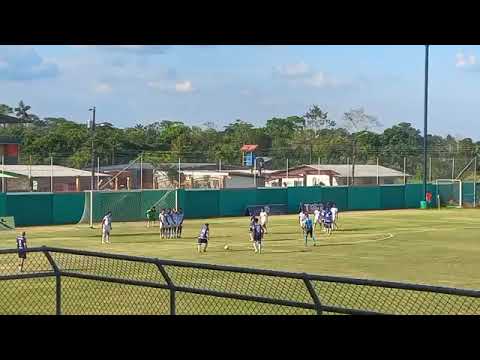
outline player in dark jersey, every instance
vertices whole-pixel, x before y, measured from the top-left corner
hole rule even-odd
[[[249,231],[250,241],[253,242],[254,242],[254,239],[253,234],[256,217],[255,216],[251,216],[250,219]]]
[[[325,230],[324,222],[325,212],[325,207],[323,203],[320,203],[320,218],[319,216],[321,228],[324,232]]]
[[[23,269],[24,263],[27,257],[27,242],[26,233],[24,232],[23,231],[21,236],[17,236],[16,241],[18,253],[19,261],[19,271],[23,273]]]
[[[330,208],[327,208],[325,211],[324,220],[324,224],[326,231],[328,235],[331,235],[333,218],[332,212]]]
[[[202,246],[203,248],[203,252],[207,252],[206,251],[208,245],[209,235],[209,224],[207,223],[203,225],[202,226],[198,239],[197,249],[200,254],[202,251]]]
[[[177,237],[180,238],[181,238],[182,231],[183,225],[184,216],[183,211],[181,208],[179,208],[177,214],[178,223],[177,226]]]
[[[261,253],[262,245],[262,240],[264,232],[264,230],[262,226],[258,223],[258,219],[256,218],[255,218],[253,227],[253,231],[254,247],[255,253]]]
[[[305,236],[304,240],[305,242],[305,246],[307,246],[307,241],[309,234],[312,239],[313,239],[313,243],[315,247],[316,245],[316,240],[315,235],[313,231],[313,222],[309,215],[307,215],[307,217],[305,221]]]

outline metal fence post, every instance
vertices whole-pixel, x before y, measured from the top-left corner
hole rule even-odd
[[[164,268],[160,263],[156,263],[157,267],[164,278],[170,290],[170,315],[176,315],[176,306],[175,287],[170,277]]]
[[[311,283],[307,276],[307,274],[302,274],[304,275],[303,280],[308,291],[316,307],[317,315],[322,315],[322,306],[320,300]]]
[[[55,274],[56,282],[56,315],[61,315],[61,274],[59,269],[48,250],[44,250],[43,252],[51,266]]]

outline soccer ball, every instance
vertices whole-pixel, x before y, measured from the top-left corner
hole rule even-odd
[[[226,250],[230,249],[229,248],[229,245],[225,245],[224,248]]]

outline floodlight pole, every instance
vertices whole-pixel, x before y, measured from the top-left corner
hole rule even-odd
[[[429,54],[429,45],[425,45],[425,80],[424,87],[425,85],[424,102],[424,139],[423,160],[424,164],[423,185],[423,197],[422,201],[426,199],[427,187],[427,129],[428,107],[428,76]]]
[[[88,111],[92,111],[91,135],[92,146],[91,151],[91,190],[93,191],[95,188],[95,136],[95,124],[96,112],[96,108],[95,106]]]

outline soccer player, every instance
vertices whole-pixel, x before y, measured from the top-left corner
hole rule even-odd
[[[316,207],[314,211],[314,223],[313,228],[314,226],[314,232],[315,230],[317,225],[320,225],[321,227],[320,218],[320,211],[318,207]]]
[[[19,261],[19,266],[18,268],[20,272],[23,272],[23,269],[24,263],[27,257],[27,242],[26,233],[24,232],[23,231],[21,236],[17,236],[16,241],[18,253]]]
[[[303,208],[302,208],[299,214],[299,219],[300,227],[302,230],[302,232],[304,232],[304,228],[306,217],[307,216]]]
[[[147,219],[147,228],[151,226],[149,225],[153,223],[153,225],[155,224],[155,220],[157,215],[155,206],[149,208],[146,213]]]
[[[207,223],[203,225],[202,226],[198,239],[197,249],[199,253],[201,253],[203,247],[203,252],[206,252],[208,244],[209,236],[209,224]]]
[[[171,215],[171,211],[170,209],[166,209],[165,214],[165,227],[166,235],[165,233],[166,238],[171,238],[172,233],[172,229],[173,223]]]
[[[325,210],[324,204],[322,202],[320,205],[320,221],[321,227],[324,232],[326,231],[324,224]]]
[[[160,236],[162,239],[165,238],[166,229],[165,214],[165,210],[163,209],[160,211],[159,218]]]
[[[251,243],[252,242],[254,242],[253,232],[254,230],[254,226],[256,218],[254,215],[250,217],[249,234]]]
[[[178,219],[178,228],[177,237],[180,238],[181,238],[183,225],[184,216],[183,212],[181,208],[179,208],[177,213]]]
[[[313,222],[309,216],[307,215],[306,217],[304,230],[305,228],[304,236],[305,246],[307,246],[307,244],[308,234],[313,240],[313,245],[316,246],[316,240],[315,235],[313,231]]]
[[[110,210],[103,218],[102,221],[102,244],[106,243],[110,243],[110,234],[112,227],[112,214]]]
[[[328,235],[331,235],[333,218],[332,213],[330,208],[326,208],[324,218],[324,223],[325,229]]]
[[[338,209],[336,204],[334,202],[331,207],[330,210],[332,214],[332,228],[334,231],[337,227],[336,220],[337,222],[338,216]]]
[[[259,215],[260,219],[260,225],[261,225],[263,229],[265,234],[267,233],[268,215],[265,209],[263,207]]]
[[[177,209],[172,209],[172,218],[173,226],[172,228],[173,232],[173,236],[174,238],[178,238],[178,227],[179,223],[178,212],[175,210]]]
[[[264,232],[263,226],[259,224],[257,218],[255,218],[253,227],[253,231],[254,247],[255,253],[261,253],[262,245],[262,240]]]

